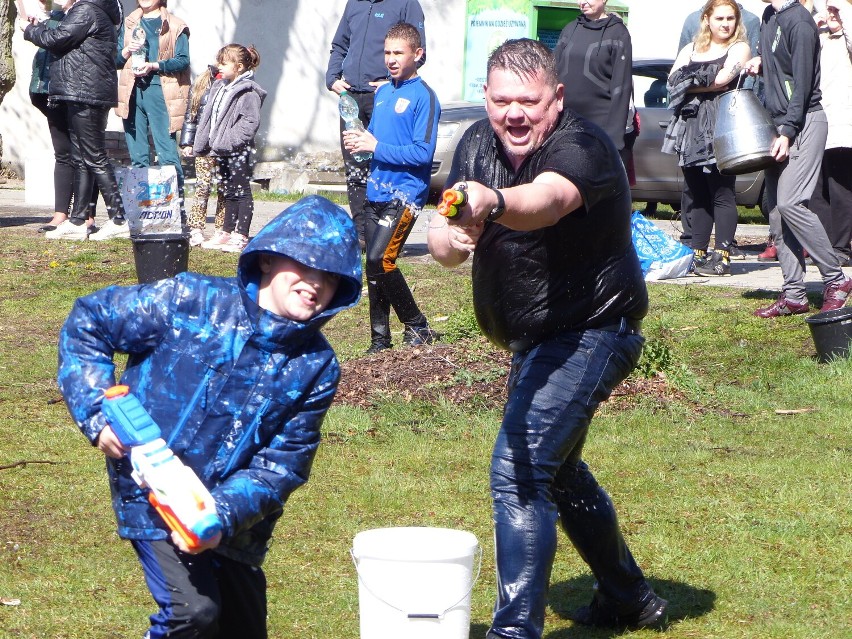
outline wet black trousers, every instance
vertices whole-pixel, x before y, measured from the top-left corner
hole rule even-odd
[[[124,218],[125,213],[114,171],[107,157],[105,146],[105,130],[109,108],[105,107],[96,107],[80,103],[66,102],[73,161],[75,169],[73,193],[74,200],[70,218],[82,223],[88,215],[90,199],[95,183],[100,191],[107,208],[109,218]]]
[[[267,639],[266,620],[267,616],[266,579],[262,569],[228,559],[208,550],[196,556],[182,553],[169,541],[143,541],[133,540],[132,544],[145,573],[146,583],[160,610],[150,616],[150,627],[144,639],[186,639],[190,638],[209,639]]]
[[[400,322],[407,326],[422,327],[428,323],[416,303],[404,277],[397,267],[396,262],[411,231],[416,218],[409,207],[396,200],[381,203],[367,201],[365,208],[368,213],[365,228],[366,250],[366,270],[371,330],[371,343],[391,346],[389,318],[391,306]]]
[[[349,151],[344,148],[342,133],[345,129],[345,123],[341,117],[339,120],[341,147],[346,176],[347,190],[351,216],[356,225],[359,241],[363,246],[366,240],[365,231],[368,214],[365,209],[367,180],[370,174],[370,159],[363,162],[357,162]],[[372,116],[375,96],[374,92],[365,93],[349,92],[359,105],[359,118],[366,129],[369,125]]]

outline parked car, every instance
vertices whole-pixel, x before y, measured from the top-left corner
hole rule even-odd
[[[668,109],[669,99],[666,83],[668,73],[673,63],[673,59],[636,59],[633,63],[634,100],[639,114],[640,132],[634,147],[634,160],[637,184],[631,188],[634,202],[663,203],[679,209],[683,184],[683,178],[676,155],[663,154],[661,150],[664,135],[672,114]],[[457,144],[464,133],[474,122],[486,117],[485,104],[468,102],[451,102],[443,105],[438,128],[438,138],[430,184],[430,201],[437,202],[444,188]],[[763,171],[738,176],[736,183],[737,204],[748,207],[759,206],[763,191]]]

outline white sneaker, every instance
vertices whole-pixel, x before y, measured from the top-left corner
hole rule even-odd
[[[90,235],[89,239],[96,241],[102,241],[117,238],[130,238],[130,226],[126,221],[122,224],[116,224],[111,218],[96,232]]]
[[[55,230],[45,232],[44,237],[48,239],[86,240],[88,236],[87,232],[87,228],[85,224],[77,225],[73,224],[70,220],[65,220],[59,224]]]
[[[232,233],[229,242],[219,248],[224,252],[235,253],[240,253],[246,246],[248,242],[248,237],[237,233]]]
[[[203,233],[200,229],[192,228],[189,235],[189,243],[190,247],[201,246],[204,241],[205,243],[205,238]]]
[[[221,230],[216,230],[213,236],[210,240],[204,241],[200,246],[205,249],[220,249],[230,241],[230,233],[224,231],[220,229]]]

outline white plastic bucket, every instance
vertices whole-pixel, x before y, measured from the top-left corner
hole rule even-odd
[[[470,623],[470,595],[481,565],[481,551],[476,537],[472,533],[450,529],[422,527],[400,527],[369,530],[358,533],[353,540],[352,556],[357,570],[359,585],[360,639],[468,639]],[[476,577],[472,574],[477,553],[479,557]]]

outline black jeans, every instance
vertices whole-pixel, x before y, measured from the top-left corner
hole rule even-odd
[[[368,214],[365,209],[366,201],[366,187],[370,172],[370,161],[359,162],[355,161],[350,152],[344,148],[342,133],[345,129],[345,122],[341,117],[339,121],[341,146],[346,174],[347,190],[351,215],[357,229],[359,240],[363,245],[366,241],[365,234],[365,227]],[[366,129],[369,125],[372,116],[375,96],[374,92],[366,93],[349,92],[359,105],[359,118]]]
[[[80,221],[85,220],[88,214],[90,198],[95,184],[99,189],[107,208],[109,218],[124,219],[125,213],[114,171],[106,154],[104,133],[109,109],[68,101],[66,105],[72,149],[72,156],[75,167],[74,188],[74,201],[70,218]]]
[[[223,193],[225,212],[223,230],[229,233],[236,232],[244,236],[248,237],[253,216],[253,198],[250,185],[253,169],[249,151],[241,155],[231,156],[223,156],[218,158],[219,187]]]
[[[266,578],[261,568],[240,563],[209,551],[196,555],[183,554],[168,541],[144,541],[132,540],[132,544],[144,571],[146,582],[159,610],[150,616],[150,628],[146,636],[150,639],[226,639],[237,637],[244,639],[267,639],[266,619],[267,615]]]

